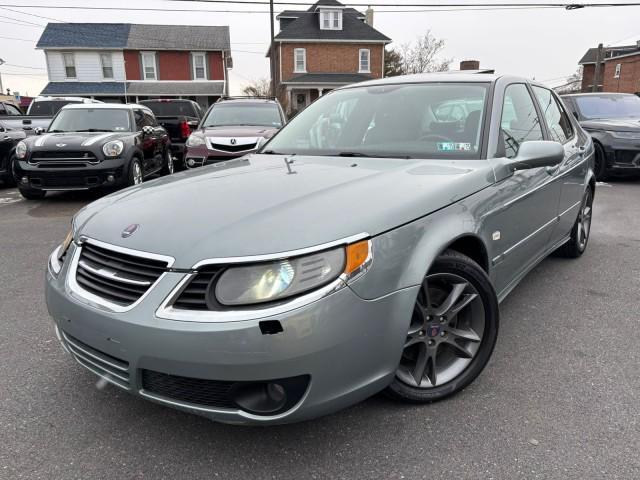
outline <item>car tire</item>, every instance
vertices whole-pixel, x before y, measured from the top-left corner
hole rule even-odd
[[[584,194],[577,217],[571,232],[569,241],[559,248],[558,252],[561,256],[569,258],[579,258],[586,250],[590,234],[592,217],[593,191],[591,187],[588,187]]]
[[[128,186],[138,185],[142,183],[143,181],[142,167],[140,162],[138,158],[134,157],[130,164],[128,180]]]
[[[594,148],[595,152],[594,159],[594,173],[597,181],[605,181],[608,177],[607,173],[606,156],[603,147],[598,143],[594,142]]]
[[[492,354],[497,338],[499,326],[499,309],[497,297],[487,274],[475,261],[457,251],[447,250],[436,259],[424,280],[418,295],[403,348],[402,356],[394,378],[384,393],[397,400],[414,403],[428,403],[443,399],[465,388],[482,372]]]
[[[42,190],[31,189],[27,188],[19,188],[20,193],[25,199],[30,200],[42,200],[46,196],[46,192]]]
[[[16,186],[17,184],[13,174],[13,164],[15,160],[15,156],[11,156],[8,160],[6,166],[6,172],[5,176],[0,179],[3,183],[4,187],[11,188]]]
[[[172,175],[175,171],[175,163],[170,149],[167,148],[164,153],[164,157],[163,166],[161,174],[164,175]]]

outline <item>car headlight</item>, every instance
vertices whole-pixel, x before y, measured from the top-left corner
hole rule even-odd
[[[24,159],[26,157],[28,149],[26,144],[24,141],[20,141],[16,146],[15,150],[15,154],[16,158],[20,159]]]
[[[640,139],[640,132],[631,132],[613,131],[608,132],[614,137],[616,138],[623,139]]]
[[[249,305],[275,301],[298,295],[324,286],[341,277],[346,281],[352,280],[364,272],[371,259],[370,241],[363,241],[351,245],[308,255],[264,263],[230,268],[223,273],[215,284],[215,298],[220,304],[228,306]]]
[[[193,135],[190,135],[186,142],[186,146],[189,147],[196,147],[201,146],[205,144],[205,140],[203,136],[197,135],[191,134]]]
[[[59,274],[62,268],[66,254],[73,240],[73,232],[71,229],[63,241],[54,251],[51,255],[49,259],[49,264],[51,272],[55,275]]]
[[[103,152],[106,157],[115,157],[119,156],[122,152],[124,148],[124,143],[120,140],[115,140],[105,143],[102,148]]]

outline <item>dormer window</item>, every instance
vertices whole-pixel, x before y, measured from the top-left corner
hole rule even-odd
[[[323,30],[342,30],[342,10],[326,10],[322,9],[324,10],[320,10],[320,28]]]

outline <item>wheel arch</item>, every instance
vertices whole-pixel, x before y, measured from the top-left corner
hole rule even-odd
[[[489,271],[489,260],[486,247],[482,239],[474,233],[466,233],[459,236],[441,250],[440,254],[447,250],[453,250],[466,256],[474,260],[488,275]]]

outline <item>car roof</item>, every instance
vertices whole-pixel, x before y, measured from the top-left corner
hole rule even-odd
[[[253,104],[272,104],[277,105],[279,102],[275,99],[269,98],[247,97],[227,97],[229,98],[221,97],[214,105],[218,104],[227,103]]]
[[[458,71],[448,71],[450,72],[427,73],[413,74],[400,76],[388,77],[382,79],[370,80],[341,87],[340,89],[354,88],[364,86],[369,86],[399,84],[424,83],[431,83],[435,82],[442,83],[491,83],[505,76],[492,73],[466,73]],[[518,77],[513,77],[514,79],[532,83],[527,79],[522,79]]]
[[[562,95],[562,97],[577,97],[598,96],[637,96],[631,93],[615,92],[584,92],[586,93],[566,94]]]
[[[52,101],[74,101],[91,103],[92,102],[100,102],[96,100],[83,97],[58,96],[38,96],[33,99],[33,102]]]
[[[147,106],[136,104],[129,104],[107,103],[100,103],[98,104],[70,104],[63,107],[64,110],[79,109],[126,109],[128,110],[136,108],[145,109],[143,110],[151,111]]]

